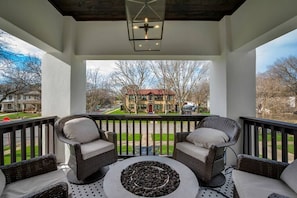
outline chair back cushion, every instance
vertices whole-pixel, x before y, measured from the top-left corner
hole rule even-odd
[[[200,121],[198,125],[198,128],[211,128],[216,129],[222,131],[226,134],[227,134],[230,140],[231,141],[235,143],[238,140],[241,128],[238,122],[232,119],[225,117],[213,116],[209,116]]]
[[[1,196],[1,195],[5,187],[6,183],[6,178],[1,169],[0,170],[0,198]]]
[[[98,128],[96,124],[92,119],[86,118],[76,118],[66,122],[63,128],[64,133],[66,137],[72,140],[82,143],[87,143],[100,138],[100,134],[98,130]]]
[[[227,142],[229,141],[229,137],[222,131],[216,129],[210,128],[198,128],[189,134],[186,139],[190,142],[197,146],[202,147],[209,149],[212,145],[216,145]]]
[[[280,178],[283,181],[293,190],[297,193],[297,184],[296,180],[297,176],[297,159],[295,160],[285,168],[283,172],[281,173]]]

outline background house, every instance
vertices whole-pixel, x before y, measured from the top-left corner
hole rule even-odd
[[[136,92],[129,89],[127,92],[124,99],[127,110],[131,112],[135,112],[135,106],[139,112],[153,113],[157,113],[161,112],[164,113],[171,112],[175,112],[176,110],[176,103],[175,94],[173,91],[161,89],[142,89],[136,91]],[[139,99],[135,100],[135,98],[136,97]]]
[[[1,102],[1,112],[12,112],[21,111],[40,112],[41,110],[41,93],[37,91],[28,91],[30,92],[26,92],[19,94],[15,94],[9,95],[6,99]]]

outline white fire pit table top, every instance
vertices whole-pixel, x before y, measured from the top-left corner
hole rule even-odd
[[[151,156],[142,156],[138,157],[133,157],[122,161],[112,165],[107,173],[104,178],[103,184],[103,188],[105,193],[108,198],[130,198],[143,197],[132,193],[125,189],[121,182],[121,174],[124,169],[133,164],[144,161],[154,161],[159,162],[165,164],[169,166],[179,174],[180,183],[176,190],[167,195],[160,197],[165,198],[174,198],[181,197],[194,198],[198,197],[199,188],[199,184],[195,175],[188,167],[181,163],[173,159],[167,157]]]

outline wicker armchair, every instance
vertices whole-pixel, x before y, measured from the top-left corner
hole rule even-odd
[[[284,198],[293,197],[297,197],[297,189],[293,189],[288,186],[281,176],[284,171],[289,165],[289,163],[272,160],[253,156],[244,154],[238,155],[237,166],[232,172],[232,176],[234,184],[233,196],[234,198],[245,197],[260,197],[258,198],[267,197],[275,197]],[[291,171],[294,178],[293,183],[296,183],[296,177],[293,175],[296,175],[296,171]]]
[[[207,117],[200,121],[197,128],[195,131],[199,132],[199,129],[205,128],[213,130],[205,135],[210,137],[212,131],[220,131],[220,133],[224,133],[223,135],[227,136],[229,140],[226,142],[221,142],[217,144],[212,144],[207,148],[202,147],[198,146],[193,143],[188,141],[188,137],[193,132],[188,132],[176,133],[175,142],[175,147],[173,155],[174,159],[175,159],[183,163],[191,169],[196,175],[199,181],[200,185],[205,186],[215,187],[223,185],[225,182],[225,176],[221,173],[224,169],[224,158],[225,148],[233,145],[237,142],[240,132],[240,125],[235,121],[231,119],[223,117],[215,116],[210,116],[212,117]]]
[[[69,146],[70,152],[70,157],[68,163],[71,170],[68,172],[67,177],[70,183],[81,184],[85,184],[93,182],[103,177],[108,169],[107,165],[109,165],[117,161],[116,140],[116,134],[113,132],[106,132],[98,128],[97,122],[89,116],[85,115],[71,115],[62,118],[56,121],[55,126],[55,130],[57,134],[59,140],[65,143]]]
[[[55,156],[51,154],[39,157],[14,163],[8,165],[4,165],[0,166],[0,170],[2,171],[5,178],[5,187],[1,196],[1,191],[0,194],[1,197],[30,197],[59,198],[66,197],[70,196],[68,182],[65,173],[61,170],[57,170],[57,164]]]

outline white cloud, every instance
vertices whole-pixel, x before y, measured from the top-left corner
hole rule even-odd
[[[87,68],[87,70],[99,69],[99,72],[105,75],[111,74],[116,68],[116,63],[115,65],[116,60],[87,60],[86,64]]]
[[[26,42],[5,32],[1,30],[0,29],[0,33],[2,33],[0,37],[0,41],[1,41],[7,45],[6,47],[7,49],[12,51],[12,52],[21,54],[26,55],[30,55],[34,56],[41,57],[45,52]]]

